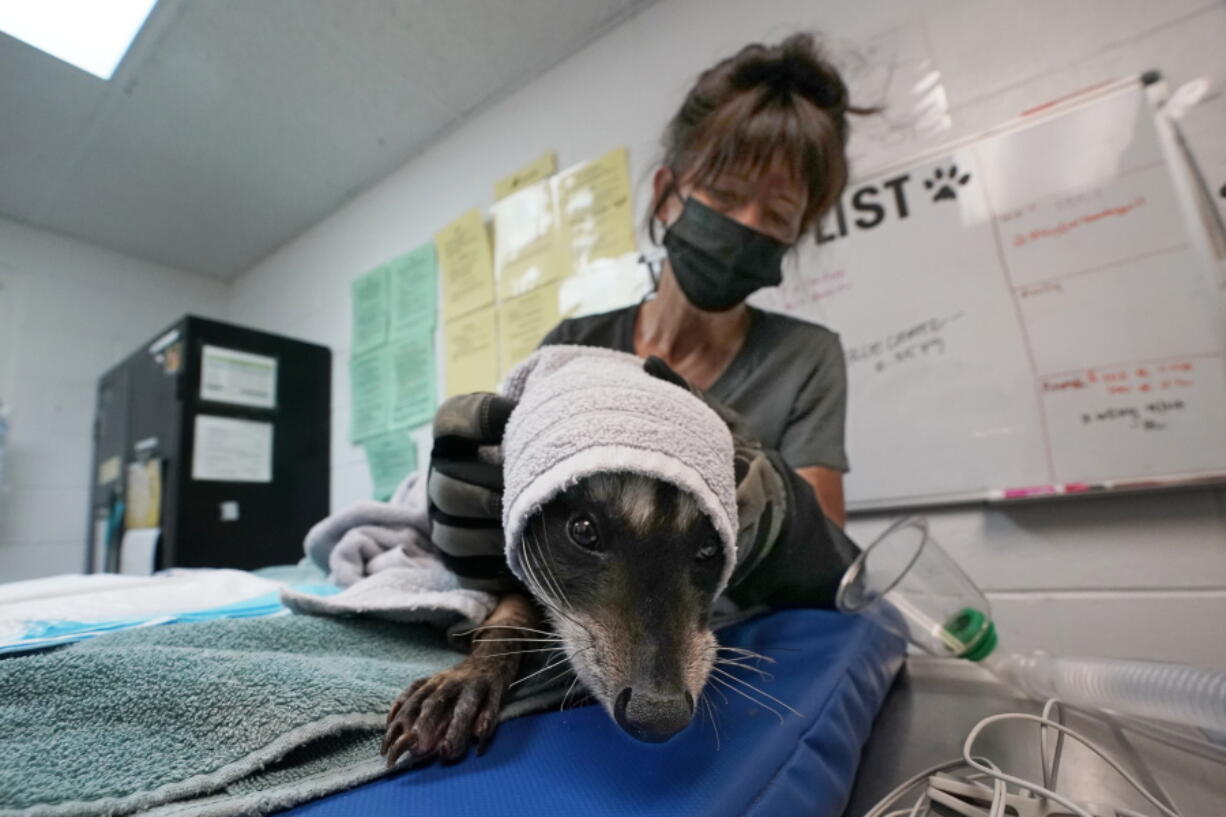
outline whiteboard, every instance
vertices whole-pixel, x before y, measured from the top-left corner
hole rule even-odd
[[[1136,82],[1083,103],[984,135],[936,155],[856,180],[822,226],[822,243],[801,255],[782,286],[756,295],[754,303],[828,325],[841,335],[849,371],[847,442],[852,469],[844,483],[851,510],[1064,493],[1226,473],[1226,365],[1221,296],[1195,230],[1145,88]]]

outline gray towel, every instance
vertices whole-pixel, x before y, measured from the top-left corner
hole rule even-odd
[[[379,751],[386,715],[394,698],[411,682],[451,666],[461,657],[435,627],[368,620],[284,616],[275,618],[225,620],[123,631],[52,652],[0,661],[0,817],[67,817],[71,815],[118,815],[140,810],[159,817],[224,817],[267,813],[359,784],[387,772]],[[561,693],[555,685],[515,689],[500,713],[500,721],[559,704]]]
[[[578,346],[549,346],[539,350],[509,374],[502,393],[519,401],[509,420],[503,441],[504,473],[503,521],[508,565],[525,582],[518,555],[520,535],[528,518],[553,496],[583,477],[600,472],[627,471],[665,480],[694,496],[712,521],[725,549],[724,573],[720,585],[721,592],[736,564],[737,510],[735,492],[733,441],[726,423],[699,398],[677,385],[645,374],[639,357],[618,351]]]
[[[328,572],[330,581],[346,589],[333,596],[317,596],[285,588],[281,594],[283,603],[295,612],[316,615],[362,615],[404,622],[426,622],[456,632],[470,629],[487,619],[497,601],[491,594],[460,587],[457,577],[443,566],[430,543],[424,473],[410,474],[388,502],[360,501],[322,520],[309,531],[304,544],[307,557]]]
[[[214,621],[114,633],[51,653],[0,662],[0,815],[25,817],[118,814],[145,809],[177,815],[264,813],[362,782],[385,771],[378,749],[389,704],[409,682],[451,666],[459,657],[433,627],[284,615],[277,618]]]

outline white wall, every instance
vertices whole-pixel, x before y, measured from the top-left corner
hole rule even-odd
[[[224,318],[229,288],[225,283],[131,258],[96,246],[0,219],[0,398],[13,414],[6,483],[0,490],[0,582],[81,570],[84,560],[93,417],[97,378],[168,324],[186,312]]]
[[[335,352],[332,507],[369,495],[370,485],[361,454],[348,445],[348,285],[356,275],[430,238],[434,231],[469,207],[490,205],[492,182],[547,149],[557,150],[562,167],[620,145],[629,146],[640,214],[647,193],[642,181],[657,154],[658,135],[698,71],[752,39],[777,39],[796,28],[819,29],[839,40],[866,42],[900,25],[920,32],[947,91],[955,137],[1007,120],[1025,109],[1100,81],[1160,67],[1173,85],[1204,73],[1226,82],[1226,6],[1215,0],[1099,0],[1018,2],[1014,0],[947,0],[927,3],[790,0],[661,0],[521,90],[466,122],[416,159],[235,281],[229,315],[232,320],[329,344]],[[991,595],[1005,640],[1016,646],[1098,654],[1137,654],[1226,666],[1226,643],[1217,628],[1226,618],[1226,493],[1208,491],[1039,505],[1007,511],[959,510],[931,513],[935,535]],[[885,522],[869,517],[852,521],[852,533],[865,540]]]

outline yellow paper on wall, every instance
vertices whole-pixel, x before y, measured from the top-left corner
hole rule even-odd
[[[557,162],[555,152],[550,151],[543,154],[531,163],[508,176],[498,180],[494,184],[494,197],[497,201],[526,186],[548,178],[556,172]]]
[[[535,288],[564,277],[569,256],[562,241],[551,186],[547,180],[525,187],[494,204],[491,209],[494,238],[494,271],[499,301],[517,297]]]
[[[633,204],[630,191],[628,152],[623,146],[598,158],[568,168],[551,180],[567,246],[571,255],[570,269],[579,273],[593,261],[617,257],[637,250],[633,222]]]
[[[515,365],[531,355],[545,335],[559,323],[558,293],[561,282],[553,282],[523,295],[500,304],[498,321],[500,341],[501,376],[505,376]]]
[[[491,250],[488,233],[478,208],[473,208],[437,233],[436,242],[443,294],[442,317],[447,321],[488,305],[494,301],[494,288]]]
[[[125,497],[126,502],[124,527],[127,529],[160,527],[161,497],[161,459],[154,458],[144,462],[127,464],[126,490]]]
[[[496,307],[490,306],[448,322],[444,326],[444,372],[446,397],[477,391],[493,391],[497,385],[499,368]]]

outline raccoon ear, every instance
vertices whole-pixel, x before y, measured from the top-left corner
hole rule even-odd
[[[670,382],[687,391],[696,392],[685,379],[674,370],[660,357],[653,355],[647,358],[643,364],[643,370],[648,374],[659,379]]]
[[[688,391],[702,400],[707,405],[716,412],[733,433],[737,433],[742,423],[742,419],[736,411],[709,396],[703,391],[691,385],[688,381],[669,366],[662,358],[653,355],[644,360],[643,369],[647,374],[675,385]]]

